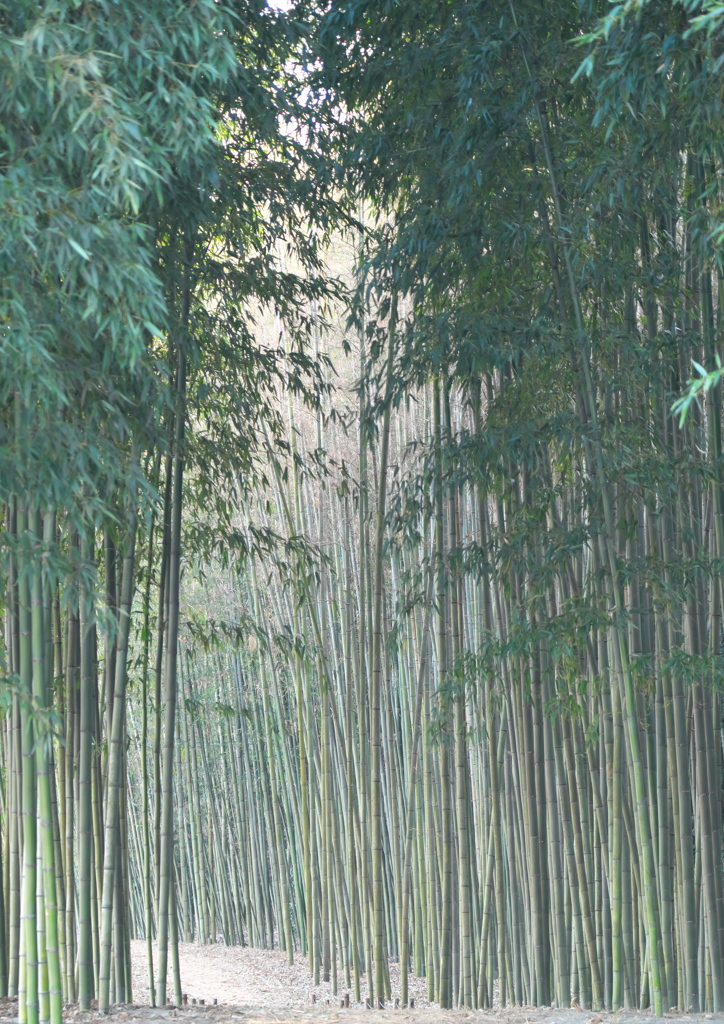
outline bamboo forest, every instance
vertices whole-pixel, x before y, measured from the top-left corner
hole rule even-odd
[[[139,956],[151,1006],[184,1008],[187,944],[274,951],[345,1005],[373,1011],[412,1007],[415,992],[440,1011],[536,1008],[724,1013],[724,460],[722,442],[724,319],[724,8],[718,0],[268,0],[0,0],[0,604],[0,992],[19,1024],[60,1024],[64,1014],[134,1003],[133,957]]]

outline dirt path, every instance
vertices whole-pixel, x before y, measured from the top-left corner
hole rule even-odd
[[[278,950],[268,950],[185,943],[179,945],[182,987],[189,999],[204,1000],[207,1006],[215,999],[221,1004],[277,1008],[323,1006],[339,1006],[340,999],[347,991],[342,971],[338,980],[338,996],[334,996],[331,983],[314,987],[309,973],[307,957],[296,955],[293,966],[288,966],[286,954]],[[139,1002],[148,1002],[148,979],[146,947],[144,941],[133,941],[132,947],[133,983],[134,998]],[[419,1009],[427,1006],[425,979],[410,978],[409,992]],[[399,967],[393,963],[391,970],[393,999],[399,995]]]

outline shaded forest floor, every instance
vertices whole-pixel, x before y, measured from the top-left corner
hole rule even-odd
[[[567,1009],[512,1008],[501,1011],[443,1011],[426,1000],[426,980],[410,977],[410,997],[415,999],[415,1009],[372,1011],[354,1005],[347,1009],[340,1008],[340,1000],[348,990],[344,984],[344,973],[340,972],[337,996],[333,996],[331,984],[313,986],[309,975],[307,958],[297,955],[293,966],[288,966],[285,954],[278,950],[264,950],[220,945],[206,946],[188,943],[180,945],[182,987],[189,1000],[196,999],[198,1004],[176,1009],[154,1009],[142,1004],[148,1002],[146,947],[143,941],[133,941],[132,946],[134,997],[139,1005],[119,1007],[105,1020],[126,1024],[149,1024],[176,1019],[179,1024],[345,1024],[379,1024],[392,1018],[400,1024],[431,1024],[469,1020],[474,1024],[634,1024],[652,1023],[648,1013],[625,1011],[613,1014]],[[724,1016],[707,1014],[691,1015],[672,1013],[681,1022],[724,1020]],[[69,1019],[89,1024],[100,1019],[96,1013],[81,1014],[70,1011]],[[391,964],[392,999],[399,994],[399,966]]]
[[[107,1017],[92,1013],[71,1013],[67,1019],[84,1024],[98,1024],[102,1021],[112,1024],[151,1024],[175,1020],[176,1024],[346,1024],[381,1024],[392,1019],[400,1024],[454,1024],[468,1020],[474,1024],[583,1024],[592,1019],[598,1024],[649,1024],[656,1019],[647,1013],[630,1011],[596,1014],[586,1011],[525,1008],[521,1007],[499,1011],[442,1011],[434,1007],[410,1010],[369,1011],[358,1008],[345,1009],[314,1006],[303,1009],[259,1008],[217,1005],[209,1007],[190,1006],[178,1009],[152,1009],[148,1007],[119,1007]],[[724,1015],[667,1014],[666,1017],[688,1022],[724,1020]]]
[[[189,1001],[189,1006],[156,1008],[149,1007],[145,942],[133,941],[132,952],[135,1004],[114,1007],[108,1016],[68,1007],[64,1019],[75,1024],[150,1024],[175,1021],[179,1024],[346,1024],[382,1024],[383,1020],[407,1024],[458,1024],[468,1020],[473,1024],[651,1024],[654,1018],[648,1013],[628,1010],[612,1013],[563,1009],[544,1009],[520,1007],[489,1011],[442,1010],[426,1001],[424,979],[410,978],[410,995],[415,998],[415,1009],[368,1010],[359,1005],[342,1008],[340,1002],[346,991],[343,973],[339,980],[337,997],[332,995],[331,985],[312,986],[305,957],[297,956],[292,967],[287,966],[285,954],[278,951],[222,946],[180,945],[182,984]],[[670,1013],[665,1016],[683,1023],[724,1021],[724,1015]],[[0,1000],[0,1024],[12,1024],[17,1021],[17,1000]],[[399,974],[391,964],[393,999],[398,990]]]

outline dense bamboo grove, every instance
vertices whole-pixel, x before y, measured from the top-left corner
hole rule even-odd
[[[499,436],[523,404],[537,419],[570,402],[566,388],[552,387],[542,401],[527,391],[524,374],[489,379],[485,395],[431,387],[390,415],[389,516],[379,520],[380,488],[369,483],[369,508],[331,477],[278,475],[263,523],[313,548],[315,570],[288,558],[265,560],[207,593],[199,605],[223,608],[228,637],[187,645],[184,673],[185,711],[178,726],[179,874],[184,936],[308,951],[313,974],[370,1000],[390,997],[386,966],[390,956],[426,976],[430,1000],[461,1005],[488,1005],[513,1002],[592,1006],[716,1005],[718,893],[721,877],[721,715],[718,691],[719,651],[706,649],[719,618],[715,490],[704,418],[693,417],[680,431],[656,396],[640,392],[634,405],[616,390],[610,407],[637,413],[641,448],[626,461],[656,460],[661,482],[645,490],[616,481],[614,551],[622,571],[631,707],[611,610],[610,580],[601,537],[588,537],[593,504],[585,486],[585,448],[578,437],[537,439],[515,464],[500,461],[497,444],[486,476],[469,470],[469,449],[481,429]],[[143,924],[141,827],[135,852],[136,921]],[[384,889],[381,937],[376,930],[374,883],[377,869]],[[374,783],[379,784],[380,852],[373,846]],[[648,928],[657,929],[658,963],[648,964]],[[368,462],[384,468],[384,431]],[[215,632],[202,610],[195,627],[207,638]],[[380,753],[375,767],[373,718],[377,710]],[[379,673],[378,707],[367,666]],[[376,608],[378,572],[385,580]],[[385,545],[374,542],[381,522]],[[613,414],[607,431],[622,428]]]
[[[260,2],[26,3],[0,4],[0,211],[0,482],[4,632],[0,713],[0,995],[17,996],[20,1024],[60,1024],[63,1002],[106,1009],[131,999],[130,939],[145,938],[152,1003],[182,1001],[178,940],[277,946],[309,957],[310,975],[375,1006],[408,1002],[409,971],[426,980],[429,999],[446,1008],[522,1004],[724,1011],[724,937],[722,644],[724,524],[720,375],[724,301],[721,212],[721,10],[711,3],[595,5],[469,2],[296,4],[288,14]],[[390,962],[400,961],[400,992],[391,986]]]

